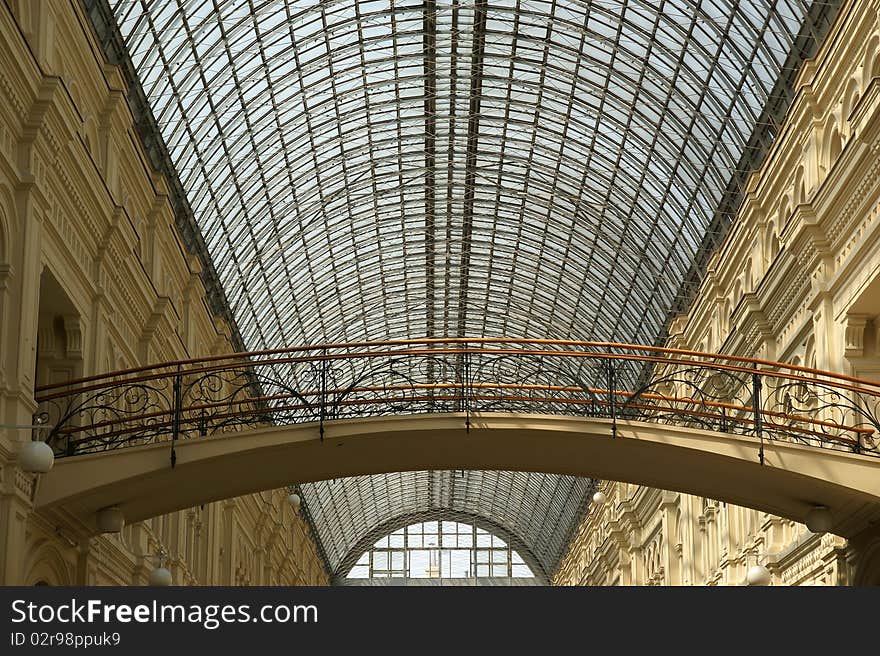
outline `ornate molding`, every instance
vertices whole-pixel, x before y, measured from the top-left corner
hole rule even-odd
[[[65,315],[63,318],[65,333],[65,353],[67,358],[72,359],[81,359],[83,355],[82,322],[79,316],[75,315]]]
[[[848,358],[861,358],[864,354],[864,341],[865,329],[871,317],[865,314],[848,314],[846,318],[846,323],[844,335],[845,339],[845,356]]]

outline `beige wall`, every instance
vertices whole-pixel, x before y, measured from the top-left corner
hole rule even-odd
[[[0,0],[0,211],[0,425],[30,425],[35,385],[162,361],[230,352],[229,328],[208,309],[197,256],[188,252],[177,231],[165,180],[150,168],[136,133],[120,72],[106,63],[78,0]],[[126,527],[122,534],[94,537],[71,517],[58,513],[33,513],[31,501],[38,480],[17,470],[14,459],[20,442],[31,438],[28,430],[0,428],[0,584],[145,584],[160,548],[166,549],[176,584],[325,584],[329,580],[306,521],[286,504],[286,492],[276,491],[207,505]]]
[[[762,167],[750,177],[742,207],[722,247],[711,258],[705,278],[690,311],[672,322],[668,346],[782,361],[880,380],[880,3],[876,0],[844,1],[837,20],[816,57],[805,64],[797,82],[795,100]],[[692,496],[612,483],[607,485],[608,504],[591,509],[554,578],[559,584],[743,584],[748,567],[760,562],[772,572],[774,585],[818,585],[876,582],[876,542],[853,545],[838,537],[812,535],[801,525],[763,513]]]

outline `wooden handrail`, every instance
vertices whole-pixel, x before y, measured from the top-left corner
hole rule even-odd
[[[841,389],[880,395],[880,382],[780,362],[693,351],[608,342],[580,342],[565,340],[537,340],[493,338],[467,339],[450,338],[444,339],[367,342],[259,351],[169,362],[86,377],[35,388],[38,402],[68,395],[72,392],[80,393],[105,387],[104,383],[134,383],[174,376],[178,366],[217,363],[207,366],[181,370],[182,376],[228,370],[238,366],[252,368],[261,366],[313,361],[356,359],[386,356],[412,356],[470,354],[505,355],[549,357],[596,358],[619,360],[633,360],[658,364],[702,364],[721,371],[766,375],[813,383],[819,382],[814,376],[819,376],[828,381],[841,381]],[[375,350],[338,353],[323,353],[329,349],[399,346],[426,344],[474,343],[551,345],[583,348],[607,348],[607,352],[581,350],[513,349],[483,348],[471,346],[441,349]],[[635,353],[615,353],[612,349],[683,356],[681,359],[656,355],[639,355]],[[268,355],[285,355],[289,357],[253,360]],[[145,371],[156,373],[128,377]],[[692,357],[701,357],[703,361],[686,359]],[[304,354],[311,351],[316,353],[307,356],[294,354]],[[771,369],[755,368],[757,364]]]
[[[257,357],[298,354],[312,352],[316,353],[308,357],[295,359],[290,361],[336,359],[366,355],[359,353],[321,353],[336,349],[374,348],[442,344],[464,344],[466,348],[450,349],[429,349],[411,352],[424,354],[463,353],[499,353],[499,349],[476,348],[471,344],[509,344],[545,346],[562,346],[580,349],[608,349],[605,353],[581,352],[585,355],[638,359],[635,355],[613,353],[613,349],[694,357],[710,361],[733,362],[750,366],[747,371],[770,373],[766,370],[755,370],[755,365],[845,381],[861,387],[880,387],[880,382],[839,373],[768,360],[716,353],[712,353],[638,344],[568,340],[509,338],[500,337],[462,338],[443,338],[335,343],[224,354],[186,360],[176,360],[89,376],[59,383],[37,387],[36,392],[82,385],[91,382],[111,379],[164,368],[173,368],[229,360],[229,365],[220,368],[225,369],[236,364],[251,366],[258,364],[251,359]],[[512,353],[553,355],[563,353],[573,354],[579,351],[535,351],[511,350]],[[378,351],[377,354],[392,354],[407,355],[409,351]],[[147,378],[162,377],[161,372]],[[196,369],[185,371],[195,373],[203,370]],[[267,360],[274,363],[280,360]]]

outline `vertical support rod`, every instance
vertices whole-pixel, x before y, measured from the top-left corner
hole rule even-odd
[[[762,380],[758,373],[753,373],[752,379],[753,395],[752,401],[755,431],[760,440],[759,455],[759,460],[760,464],[764,465],[764,449],[761,401]]]
[[[607,360],[608,387],[609,401],[609,406],[612,423],[612,437],[616,438],[617,434],[616,414],[615,372],[612,359]]]
[[[173,380],[173,421],[172,428],[171,451],[170,457],[171,467],[174,468],[176,463],[176,455],[175,444],[180,434],[181,416],[182,392],[180,366],[178,364],[176,373]]]
[[[66,438],[65,451],[67,456],[71,456],[75,455],[76,448],[75,447],[71,440],[71,432],[66,432]]]

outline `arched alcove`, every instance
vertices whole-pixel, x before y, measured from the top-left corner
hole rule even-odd
[[[860,546],[859,551],[861,552],[854,568],[852,584],[856,586],[880,586],[880,539],[876,538]]]
[[[7,280],[10,275],[12,254],[9,249],[12,242],[12,220],[14,204],[11,192],[5,185],[0,184],[0,385],[5,378],[4,367],[8,348],[6,343],[10,341],[7,337],[12,329],[12,322],[17,320],[16,313],[10,311],[10,292]]]
[[[864,66],[864,86],[867,87],[875,77],[880,77],[880,36],[875,35],[869,41],[866,52]]]
[[[8,255],[9,233],[8,223],[5,210],[1,201],[0,203],[0,265],[8,264]]]
[[[782,231],[790,218],[792,213],[792,202],[788,192],[782,197],[779,208],[778,230]]]
[[[738,278],[734,284],[732,297],[731,302],[732,308],[736,308],[742,298],[743,293],[743,289],[742,278]]]
[[[803,164],[798,166],[794,179],[793,188],[793,201],[795,206],[802,204],[806,202],[805,173]]]
[[[844,124],[849,126],[848,133],[851,134],[851,125],[849,122],[850,116],[860,97],[861,90],[861,86],[858,79],[852,77],[847,86],[843,97],[842,106],[842,120]]]
[[[82,140],[86,151],[98,168],[102,168],[101,154],[99,147],[99,142],[97,122],[93,116],[88,116],[83,123],[81,130]]]
[[[776,226],[774,221],[770,221],[767,225],[764,232],[764,252],[765,266],[769,266],[773,261],[779,250],[779,245],[778,236],[776,230]]]
[[[839,127],[835,124],[830,129],[827,146],[827,169],[830,171],[839,157],[843,149],[843,139]]]
[[[24,580],[27,585],[65,586],[74,584],[70,565],[56,546],[44,538],[31,546],[26,557],[24,569],[25,575]]]
[[[806,367],[814,369],[817,368],[817,361],[815,344],[816,342],[814,335],[810,335],[805,342],[804,355],[804,362]]]
[[[34,363],[35,379],[37,386],[63,382],[81,377],[84,373],[83,368],[85,343],[83,322],[81,313],[64,287],[48,266],[42,272],[40,280],[39,305],[37,323],[37,341],[36,358]],[[57,443],[52,446],[58,449],[66,448],[66,444]]]
[[[10,264],[13,256],[12,247],[16,237],[15,224],[16,206],[14,193],[12,189],[1,181],[0,184],[0,264]]]
[[[731,323],[731,316],[732,308],[730,298],[725,298],[721,311],[720,324],[722,328],[721,333],[721,340],[725,338],[725,333],[729,330]]]

